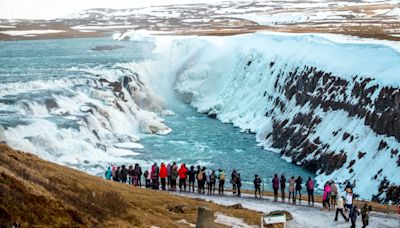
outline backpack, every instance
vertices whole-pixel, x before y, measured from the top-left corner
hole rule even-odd
[[[203,181],[203,173],[205,172],[201,171],[200,171],[197,176],[197,180],[201,181],[202,179]]]
[[[312,189],[314,189],[314,184],[313,180],[310,180],[308,183],[308,184],[307,188],[311,190]]]
[[[219,174],[219,179],[221,180],[225,180],[225,174],[223,172]]]

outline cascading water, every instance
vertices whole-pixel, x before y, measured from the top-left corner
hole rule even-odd
[[[339,44],[313,35],[297,36],[262,34],[252,34],[226,38],[218,37],[142,37],[130,42],[120,42],[124,48],[101,52],[95,46],[113,45],[117,42],[106,39],[74,39],[43,41],[23,41],[0,43],[0,80],[0,140],[15,148],[31,152],[49,160],[79,168],[93,174],[100,174],[109,163],[139,163],[146,167],[153,161],[177,161],[195,165],[202,164],[212,168],[240,169],[248,184],[255,173],[261,174],[268,185],[273,172],[307,176],[312,174],[291,163],[303,166],[317,172],[319,184],[331,178],[343,183],[347,178],[362,180],[356,189],[366,199],[376,193],[384,197],[388,189],[399,184],[395,148],[399,146],[396,132],[383,132],[376,123],[364,123],[371,116],[359,117],[353,113],[351,107],[359,108],[365,115],[383,116],[380,112],[386,98],[384,88],[398,86],[398,80],[393,76],[398,70],[399,55],[397,51],[386,46],[373,44]],[[282,154],[285,160],[279,158],[281,154],[263,150],[255,145],[252,135],[239,133],[236,129],[194,112],[176,99],[175,95],[201,112],[242,129],[242,131],[255,133],[260,146]],[[176,116],[167,117],[172,114],[166,107],[178,112]],[[371,160],[385,161],[386,166]],[[395,116],[397,110],[388,110]],[[368,173],[362,172],[366,167],[370,169]]]

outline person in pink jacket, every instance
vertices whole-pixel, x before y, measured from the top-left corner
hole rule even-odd
[[[330,183],[328,182],[326,183],[325,184],[324,191],[322,199],[323,200],[323,204],[324,208],[328,209],[329,211],[330,209],[330,198],[331,190]]]

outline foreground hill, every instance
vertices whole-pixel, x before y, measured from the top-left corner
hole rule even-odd
[[[133,188],[127,185],[106,181],[101,178],[92,176],[73,169],[45,161],[33,155],[13,150],[5,145],[0,145],[0,227],[8,227],[15,222],[22,225],[22,227],[37,225],[52,226],[57,227],[62,226],[91,227],[95,226],[106,227],[149,227],[153,225],[161,227],[188,227],[183,223],[177,222],[183,219],[190,223],[196,223],[197,207],[203,205],[211,208],[216,212],[235,217],[243,218],[247,224],[258,224],[260,213],[244,209],[232,209],[204,201],[175,196],[164,192]],[[178,205],[187,205],[183,213],[175,213],[174,207]]]

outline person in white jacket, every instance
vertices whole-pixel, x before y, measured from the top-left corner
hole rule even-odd
[[[337,200],[336,198],[337,204],[336,213],[334,221],[338,221],[338,216],[339,212],[346,221],[350,221],[349,220],[345,215],[343,212],[344,206],[344,202],[343,198],[339,195],[337,195]]]
[[[346,196],[346,199],[345,210],[347,213],[347,210],[352,210],[353,198],[353,194],[350,192],[348,192]]]

